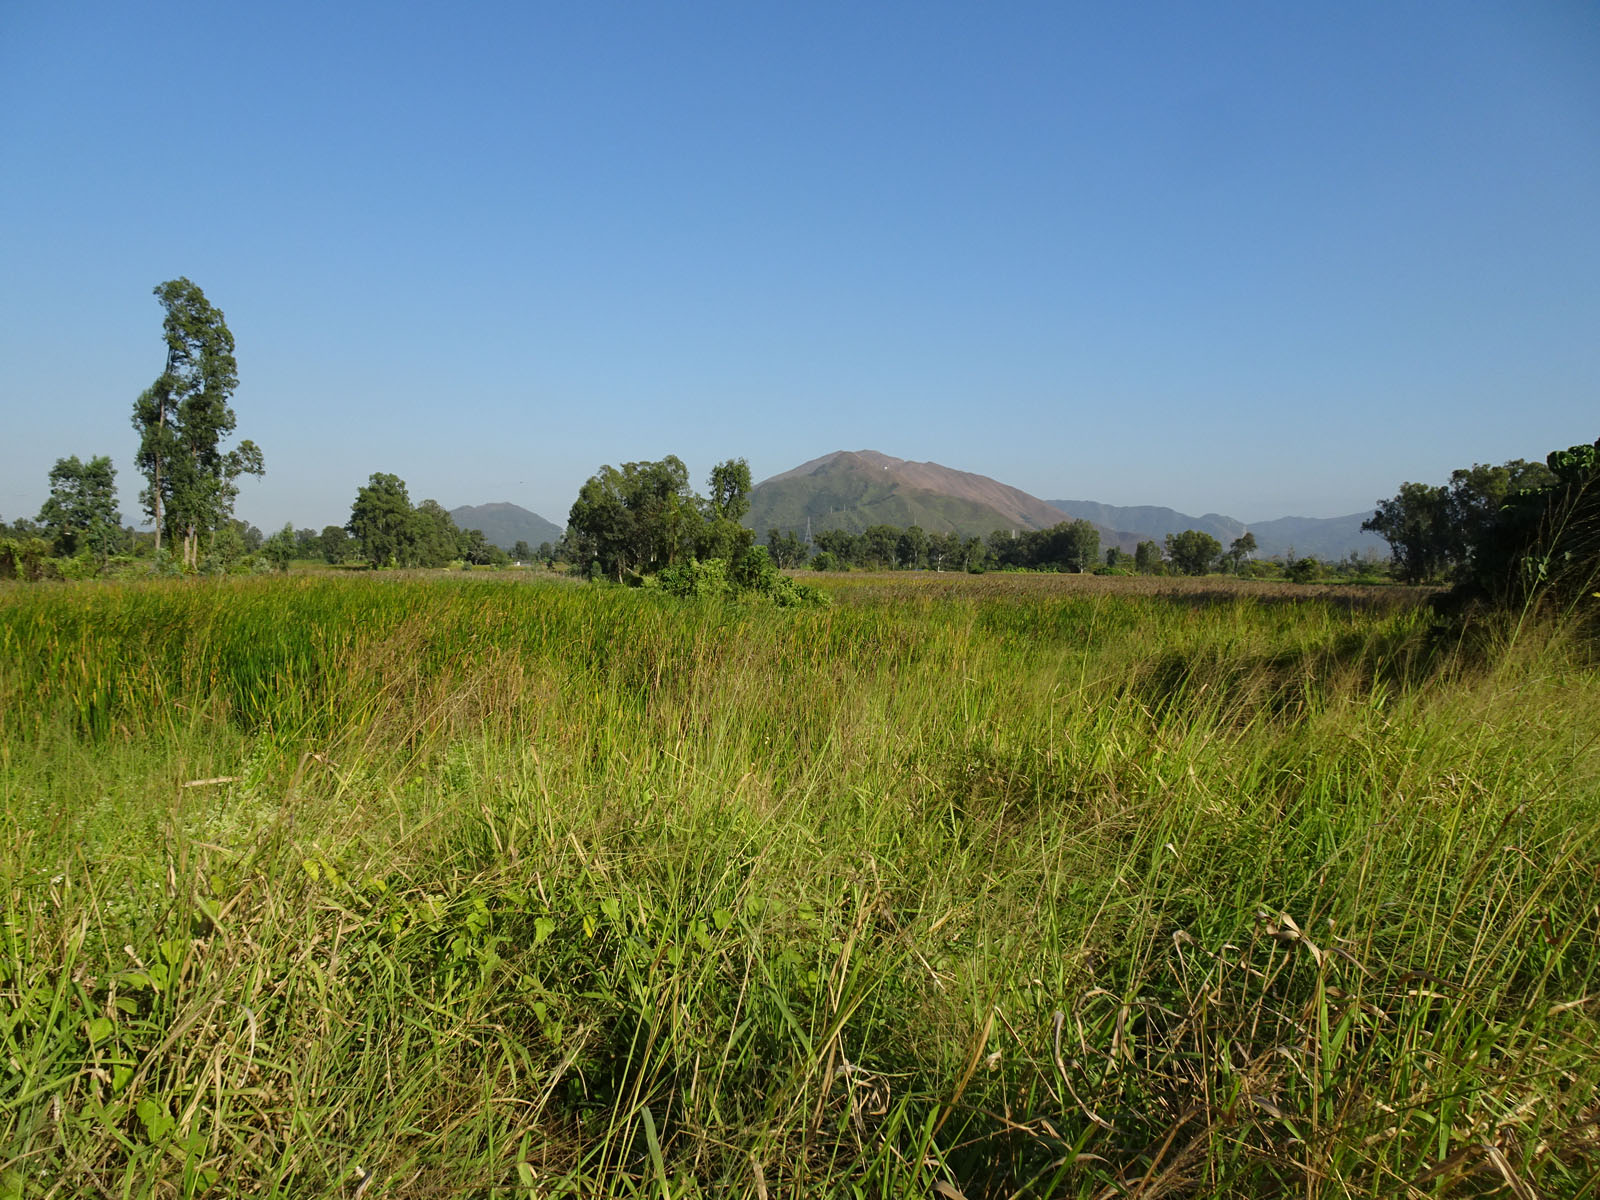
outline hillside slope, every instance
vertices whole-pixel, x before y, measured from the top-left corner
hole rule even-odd
[[[964,536],[984,536],[996,529],[1045,529],[1070,518],[1040,499],[988,477],[927,462],[912,462],[869,450],[834,452],[763,481],[753,490],[746,524],[763,536],[770,527],[795,531],[837,529],[858,532],[878,523],[901,527],[915,524],[930,532],[956,532]]]

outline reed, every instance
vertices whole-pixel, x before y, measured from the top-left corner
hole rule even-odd
[[[0,590],[0,885],[6,907],[1,975],[0,1196],[770,1196],[1587,1195],[1596,1186],[1600,1068],[1600,691],[1590,645],[1562,626],[1447,633],[1409,593],[1175,588],[1028,577],[822,578],[839,603],[823,610],[676,601],[642,592],[479,578],[290,578]]]

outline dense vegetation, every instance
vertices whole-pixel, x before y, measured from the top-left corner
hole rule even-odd
[[[0,974],[0,1177],[4,1196],[766,1196],[1580,1195],[1596,1176],[1600,1025],[1600,676],[1576,623],[1443,629],[1401,589],[1342,594],[1210,580],[935,575],[827,577],[831,608],[670,601],[652,592],[466,576],[251,579],[0,590],[0,881],[7,906]]]
[[[1555,589],[1574,598],[1600,579],[1600,442],[1550,452],[1543,464],[1514,459],[1498,466],[1479,464],[1454,471],[1448,484],[1437,486],[1406,482],[1393,497],[1383,501],[1362,528],[1381,534],[1390,544],[1396,574],[1411,582],[1449,579],[1465,593],[1499,602],[1519,603],[1535,589]]]

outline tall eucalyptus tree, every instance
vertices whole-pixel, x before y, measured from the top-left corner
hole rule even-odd
[[[236,417],[229,402],[239,380],[233,338],[220,311],[211,305],[198,285],[182,277],[159,284],[153,291],[165,311],[163,331],[167,354],[163,372],[135,401],[133,423],[141,438],[135,462],[148,481],[140,499],[155,525],[158,551],[164,530],[181,539],[184,562],[197,565],[199,534],[214,529],[231,516],[240,474],[263,475],[262,451],[247,439],[231,451],[222,450],[222,440],[236,428]]]

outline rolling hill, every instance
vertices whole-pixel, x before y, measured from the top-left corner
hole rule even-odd
[[[518,540],[524,540],[535,550],[542,542],[556,542],[562,535],[564,530],[537,514],[509,502],[502,502],[473,506],[463,506],[450,510],[450,515],[460,529],[480,529],[488,542],[509,552]]]
[[[1071,518],[1042,500],[993,479],[927,462],[912,462],[869,450],[831,453],[763,481],[753,489],[746,524],[763,536],[770,527],[798,532],[843,529],[854,533],[879,524],[903,527],[915,524],[930,532],[956,532],[963,536],[984,536],[997,529],[1044,529]],[[1102,532],[1108,546],[1115,538],[1108,530]]]

